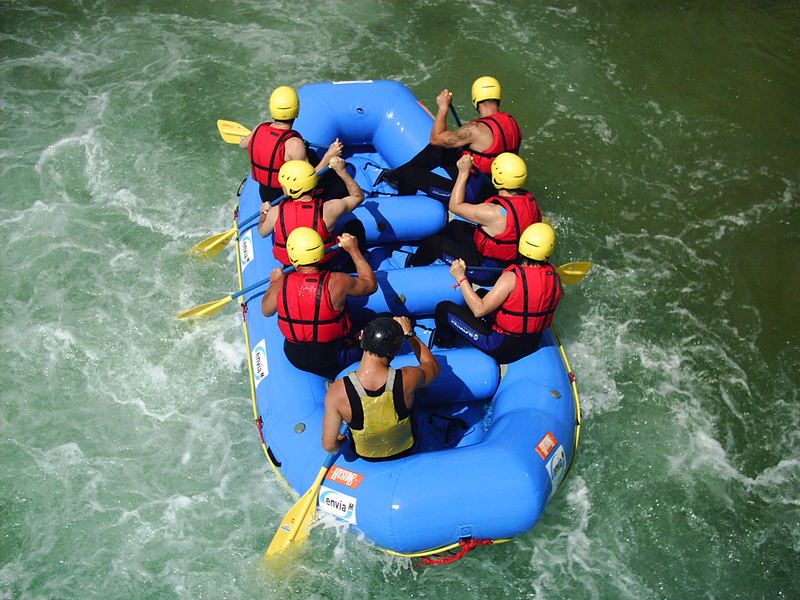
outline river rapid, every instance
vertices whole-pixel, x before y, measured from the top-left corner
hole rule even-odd
[[[0,113],[3,125],[0,161],[0,599],[424,599],[790,599],[800,597],[800,315],[800,202],[800,6],[795,2],[443,1],[81,1],[7,0],[0,3]],[[503,107],[521,122],[532,190],[559,233],[556,263],[588,259],[596,267],[579,285],[568,288],[556,319],[582,395],[584,424],[578,457],[569,477],[534,530],[509,543],[477,550],[451,566],[414,568],[414,562],[383,553],[331,521],[316,527],[302,551],[279,570],[264,571],[258,561],[293,500],[266,463],[252,417],[241,319],[234,307],[206,320],[175,320],[177,312],[236,290],[234,251],[203,261],[184,252],[201,238],[229,227],[236,190],[248,167],[244,152],[221,142],[214,123],[220,117],[253,126],[267,116],[266,100],[273,87],[331,80],[390,79],[402,81],[430,108],[442,87],[450,88],[461,119],[473,118],[468,86],[486,73],[503,82]]]

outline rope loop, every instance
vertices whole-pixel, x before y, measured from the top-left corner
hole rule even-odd
[[[456,552],[455,549],[450,550],[448,554],[444,554],[422,557],[420,561],[413,567],[416,568],[423,564],[426,565],[437,565],[448,564],[459,560],[478,546],[484,546],[493,544],[495,540],[483,539],[471,539],[467,540],[460,540],[459,544],[462,548]]]

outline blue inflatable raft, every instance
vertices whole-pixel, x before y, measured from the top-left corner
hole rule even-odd
[[[443,371],[430,388],[419,390],[415,402],[416,452],[408,457],[386,462],[367,462],[355,456],[348,442],[329,471],[320,491],[318,509],[344,520],[380,548],[399,555],[424,556],[493,541],[505,541],[533,528],[574,460],[579,437],[580,409],[575,379],[554,331],[545,334],[538,351],[506,367],[474,348],[433,349]],[[413,242],[439,231],[447,221],[447,210],[440,202],[423,195],[400,197],[384,184],[374,186],[381,169],[397,167],[426,146],[433,117],[404,85],[389,80],[309,84],[299,89],[301,108],[295,127],[309,143],[325,149],[337,136],[346,147],[343,154],[368,198],[353,213],[364,223],[370,248],[366,254],[378,277],[379,290],[370,297],[355,299],[349,306],[357,322],[384,311],[416,318],[416,332],[425,343],[431,336],[434,306],[443,299],[463,303],[445,264],[403,269],[407,253],[414,250]],[[310,487],[328,455],[320,445],[327,380],[295,369],[284,356],[282,336],[275,317],[265,318],[260,311],[263,284],[242,295],[254,413],[265,453],[278,474],[300,495]],[[257,184],[248,176],[239,200],[237,248],[240,285],[243,290],[266,278],[277,263],[272,254],[272,237],[260,238],[252,218],[261,206]],[[396,367],[416,363],[406,344],[392,363]]]

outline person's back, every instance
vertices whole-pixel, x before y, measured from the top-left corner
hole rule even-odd
[[[414,440],[410,419],[411,409],[406,403],[403,382],[403,371],[388,367],[386,374],[381,373],[382,384],[373,389],[366,389],[360,380],[358,372],[352,371],[343,380],[345,390],[351,411],[351,418],[349,423],[357,454],[367,459],[392,458],[408,450],[413,446]]]
[[[278,178],[281,167],[288,161],[299,160],[308,162],[309,158],[304,140],[299,132],[293,130],[293,123],[299,113],[299,98],[295,90],[288,86],[280,86],[272,92],[269,102],[270,115],[273,121],[259,124],[251,134],[241,139],[239,146],[247,149],[251,164],[251,177],[259,183],[259,192],[263,203],[273,202],[283,194]],[[329,164],[330,159],[341,154],[342,146],[337,138],[328,149],[314,169],[318,172]]]
[[[408,162],[394,169],[383,171],[378,181],[385,181],[397,189],[401,195],[412,194],[418,190],[443,201],[447,201],[456,179],[456,162],[464,153],[473,157],[474,167],[467,189],[467,198],[469,202],[483,201],[493,191],[487,177],[494,159],[503,152],[518,153],[522,136],[520,127],[512,116],[500,110],[502,92],[500,84],[494,77],[484,76],[476,79],[472,86],[472,103],[479,114],[478,118],[453,130],[447,130],[447,116],[451,107],[452,93],[446,88],[437,96],[437,110],[431,130],[429,145]],[[450,180],[429,172],[436,167],[441,167],[449,174]]]
[[[286,275],[279,267],[270,274],[270,284],[262,299],[262,312],[266,317],[278,313],[279,327],[285,336],[284,350],[288,359],[296,368],[332,379],[347,365],[357,360],[359,352],[354,343],[349,343],[352,333],[352,325],[346,310],[346,301],[349,296],[366,296],[378,289],[375,274],[360,252],[356,239],[350,233],[339,236],[339,244],[352,259],[356,268],[356,276],[340,273],[320,272],[319,264],[325,252],[324,244],[318,233],[308,228],[298,228],[291,233],[287,241],[288,255],[296,271]]]
[[[343,307],[335,307],[331,297],[329,281],[334,274],[326,271],[320,271],[316,266],[285,274],[276,296],[276,300],[279,328],[287,341],[297,344],[333,342],[347,335],[351,326],[349,315]]]
[[[555,310],[560,301],[562,292],[558,274],[554,266],[548,262],[542,263],[533,263],[526,261],[521,265],[513,265],[507,268],[504,273],[512,273],[515,278],[513,289],[497,310],[492,327],[494,331],[517,337],[524,336],[539,335],[551,325]]]
[[[483,202],[488,208],[480,208],[480,205],[463,205],[459,207],[463,216],[477,223],[473,238],[478,253],[485,258],[490,258],[509,263],[517,258],[517,246],[523,231],[530,225],[542,221],[542,215],[535,197],[529,192],[523,189],[527,178],[527,168],[525,162],[518,155],[511,153],[502,153],[494,161],[491,167],[492,183],[498,191]]]
[[[364,351],[359,368],[333,383],[326,397],[326,409],[323,427],[323,448],[333,453],[342,445],[338,433],[342,420],[349,423],[356,453],[367,460],[388,460],[402,457],[413,451],[414,436],[411,418],[415,388],[430,385],[439,372],[439,366],[428,348],[417,339],[408,317],[381,317],[371,322],[364,330],[360,345]],[[396,370],[390,366],[390,362],[404,340],[408,340],[420,365],[405,367]]]
[[[557,271],[548,261],[555,247],[555,233],[549,224],[540,222],[531,225],[523,232],[518,247],[522,264],[508,267],[489,291],[481,294],[475,291],[465,275],[466,265],[462,259],[454,261],[450,271],[465,299],[467,307],[448,301],[439,302],[435,312],[436,329],[435,336],[437,346],[448,346],[459,336],[502,363],[513,362],[536,351],[543,332],[551,325],[554,312],[561,298],[561,282]]]
[[[518,155],[522,136],[520,127],[515,118],[509,114],[500,110],[500,101],[502,96],[500,84],[494,77],[483,76],[474,81],[472,88],[472,102],[480,116],[470,123],[476,126],[480,124],[485,127],[477,127],[475,139],[464,148],[463,152],[472,156],[475,169],[486,175],[490,175],[492,165],[496,157],[503,153],[508,152]],[[490,134],[487,138],[485,128],[489,130]]]
[[[334,245],[336,220],[355,209],[364,199],[364,192],[348,172],[344,160],[336,156],[330,160],[331,168],[343,181],[347,190],[347,196],[324,201],[312,195],[319,181],[315,171],[306,161],[289,161],[283,165],[279,174],[279,180],[286,198],[275,207],[266,204],[262,206],[258,229],[262,238],[273,233],[273,254],[278,261],[285,265],[291,264],[286,249],[288,236],[298,227],[305,227],[315,230],[322,238],[326,249]],[[343,261],[342,253],[335,252],[327,255],[320,261],[337,270],[351,270],[355,267],[351,261]],[[363,224],[358,219],[351,219],[341,231],[355,236],[363,248],[366,242]]]
[[[541,212],[534,196],[522,189],[527,179],[527,168],[522,158],[512,153],[502,153],[492,164],[492,182],[496,189],[495,194],[482,203],[472,204],[465,202],[465,191],[472,163],[472,156],[464,155],[457,161],[458,175],[448,205],[449,211],[462,219],[452,219],[440,232],[421,241],[417,251],[407,259],[407,266],[421,266],[429,264],[438,259],[449,261],[460,258],[472,265],[484,265],[489,259],[491,267],[505,267],[517,258],[517,245],[522,233],[526,227],[541,220]],[[498,276],[486,271],[481,278],[481,282],[494,282]]]

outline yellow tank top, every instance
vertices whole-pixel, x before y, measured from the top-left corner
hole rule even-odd
[[[363,428],[350,430],[358,454],[367,458],[386,458],[405,451],[412,447],[414,442],[410,417],[400,418],[395,408],[394,391],[395,377],[396,371],[390,367],[383,393],[376,396],[369,395],[359,380],[355,372],[351,372],[346,376],[356,393],[354,398],[348,389],[348,396],[352,405],[357,402],[361,406],[363,413]]]

